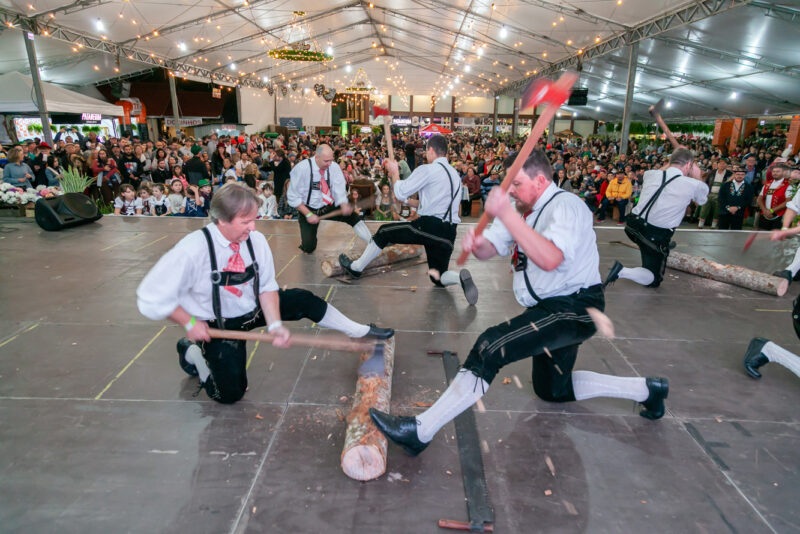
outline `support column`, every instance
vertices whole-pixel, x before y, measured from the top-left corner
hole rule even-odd
[[[513,105],[512,131],[512,139],[516,139],[518,137],[519,121],[519,114],[520,98],[514,98]]]
[[[556,116],[554,115],[551,120],[548,128],[547,143],[551,144],[554,142],[555,138],[555,130]]]
[[[450,124],[450,129],[454,131],[455,131],[455,107],[456,97],[452,95],[451,99],[451,103]]]
[[[498,109],[499,96],[495,95],[494,98],[493,121],[492,119],[492,138],[496,138],[497,136]]]
[[[623,120],[621,136],[620,154],[627,154],[629,138],[631,118],[631,112],[638,60],[639,45],[638,41],[629,46],[628,76],[627,81],[626,96],[623,113]]]
[[[175,136],[180,138],[180,115],[178,102],[176,90],[176,84],[174,75],[169,74],[169,84],[173,114],[173,116],[175,123]]]
[[[787,147],[792,144],[791,155],[798,153],[798,148],[800,148],[800,117],[794,116],[791,121],[789,129],[787,133]]]
[[[39,114],[42,124],[44,140],[54,149],[53,137],[50,128],[50,122],[38,66],[34,43],[34,34],[31,32],[22,32],[30,67],[35,99]]]

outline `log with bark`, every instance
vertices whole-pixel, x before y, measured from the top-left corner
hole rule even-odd
[[[743,267],[729,264],[722,264],[700,257],[678,252],[672,251],[667,260],[667,266],[674,269],[753,290],[775,296],[783,296],[788,290],[789,282],[785,279]]]
[[[351,412],[346,418],[347,426],[343,451],[341,457],[341,466],[346,475],[356,480],[365,481],[380,477],[386,470],[387,448],[387,439],[375,426],[369,415],[369,408],[374,408],[389,413],[391,394],[391,387],[395,347],[395,337],[386,341],[384,352],[384,374],[377,376],[359,376]],[[364,352],[361,359],[362,363],[372,355]]]
[[[364,271],[365,274],[370,270],[403,261],[420,257],[423,251],[423,246],[419,245],[393,245],[385,247],[380,255],[375,258],[367,267]],[[331,257],[322,261],[321,268],[324,275],[328,277],[342,276],[345,272],[339,264],[337,257]]]

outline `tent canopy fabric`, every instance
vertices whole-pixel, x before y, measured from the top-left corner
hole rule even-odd
[[[47,82],[42,82],[47,109],[51,113],[98,113],[108,116],[119,116],[123,115],[122,107],[69,90]],[[0,94],[0,112],[7,113],[38,113],[33,86],[32,78],[18,72],[10,72],[0,75],[0,86],[2,90]]]
[[[432,124],[424,128],[420,129],[419,134],[451,134],[452,132],[451,130],[435,124]]]

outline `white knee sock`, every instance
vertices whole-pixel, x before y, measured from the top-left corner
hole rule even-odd
[[[489,384],[469,370],[461,369],[447,389],[433,405],[423,413],[416,417],[418,438],[425,443],[431,441],[438,430],[461,413],[472,406],[475,402],[483,396],[488,389]]]
[[[372,240],[372,236],[367,226],[364,221],[360,221],[353,227],[355,232],[355,233],[359,238],[368,243]]]
[[[646,379],[641,377],[620,377],[596,373],[588,371],[573,371],[572,376],[573,389],[576,400],[582,400],[597,397],[608,397],[629,399],[639,402],[645,401],[649,396],[649,391],[646,384]]]
[[[359,259],[354,261],[351,265],[352,269],[359,272],[363,271],[369,264],[373,260],[381,253],[382,249],[377,246],[371,239],[366,248]]]
[[[788,369],[800,378],[800,357],[792,353],[772,342],[769,342],[764,345],[761,352],[767,357],[770,362],[778,363]]]
[[[348,318],[332,305],[328,304],[325,314],[318,324],[323,327],[336,330],[354,338],[359,338],[365,336],[369,330],[369,326],[357,323]]]
[[[448,270],[441,274],[440,279],[440,283],[444,286],[448,286],[458,284],[460,284],[460,277],[458,272]]]
[[[196,367],[200,381],[204,383],[210,374],[210,370],[202,354],[200,347],[195,344],[193,344],[188,347],[185,355],[185,359]]]
[[[650,285],[654,280],[654,276],[652,272],[642,267],[638,267],[636,268],[623,268],[619,274],[619,278],[625,278],[644,286]]]
[[[800,269],[800,246],[798,249],[791,264],[786,268],[791,271],[793,276],[797,274]]]

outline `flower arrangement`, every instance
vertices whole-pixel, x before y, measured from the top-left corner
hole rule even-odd
[[[34,203],[40,198],[47,198],[63,194],[62,190],[56,187],[49,188],[45,186],[40,186],[35,189],[24,189],[15,187],[10,184],[4,183],[0,183],[0,205],[11,206],[23,206],[30,203]]]
[[[71,167],[67,170],[63,170],[59,179],[60,185],[63,192],[68,193],[70,192],[83,193],[95,180],[81,173],[75,167]]]

